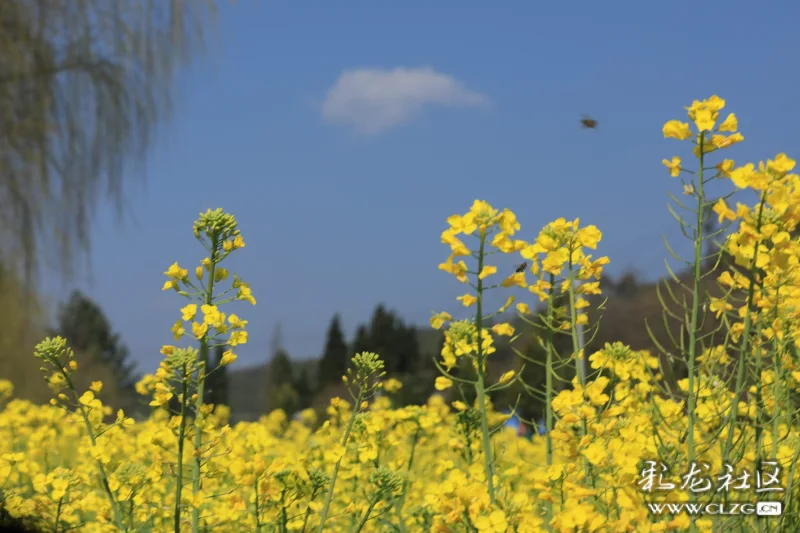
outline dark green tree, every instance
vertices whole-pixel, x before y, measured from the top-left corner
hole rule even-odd
[[[214,355],[210,369],[211,373],[206,378],[207,403],[215,405],[224,405],[229,406],[229,379],[227,366],[219,366],[226,348],[225,346],[217,346],[214,351]]]
[[[280,322],[275,324],[270,342],[269,355],[269,359],[270,361],[277,356],[279,352],[283,351],[283,343],[282,326]]]
[[[0,4],[0,82],[0,196],[4,201],[4,236],[0,256],[31,279],[42,259],[52,259],[63,275],[73,272],[77,253],[88,252],[92,216],[96,207],[110,200],[121,214],[125,205],[124,177],[143,176],[144,159],[152,145],[157,126],[170,116],[174,82],[178,73],[203,49],[203,30],[213,11],[213,2],[178,0],[158,2],[87,0],[68,2],[61,0],[3,0]]]
[[[318,365],[317,380],[318,390],[331,383],[340,383],[342,377],[346,372],[348,364],[348,348],[341,327],[339,315],[337,313],[332,319],[328,328],[324,351]]]
[[[394,334],[396,339],[391,349],[395,352],[394,356],[395,362],[395,372],[402,375],[409,375],[416,372],[420,363],[420,349],[417,337],[417,332],[415,327],[404,324],[402,320],[396,318],[396,328]]]
[[[68,340],[73,350],[90,357],[109,367],[113,373],[117,386],[122,390],[133,393],[138,376],[135,371],[135,365],[130,359],[128,350],[121,340],[119,335],[112,332],[111,326],[106,316],[96,303],[78,291],[75,291],[59,311],[57,325],[54,334],[59,335]]]
[[[623,274],[616,282],[614,288],[614,294],[624,299],[630,299],[636,297],[641,285],[635,272],[630,271]]]
[[[270,412],[277,409],[282,409],[289,417],[298,410],[300,403],[300,398],[298,393],[294,387],[294,367],[288,355],[283,349],[279,349],[270,362],[268,370],[267,411]]]
[[[360,325],[357,329],[355,337],[352,346],[351,352],[355,354],[371,350],[372,347],[368,329],[366,325]]]
[[[296,376],[294,380],[294,389],[298,396],[298,409],[301,410],[310,407],[313,401],[314,389],[309,376],[307,367],[302,367],[296,372]]]
[[[398,376],[413,374],[419,365],[420,361],[420,349],[417,337],[417,330],[412,326],[407,326],[399,317],[395,311],[388,310],[383,304],[379,304],[374,311],[369,326],[358,330],[355,344],[359,345],[357,351],[371,351],[379,354],[384,361],[387,374]]]
[[[410,325],[406,325],[396,312],[388,309],[380,303],[374,310],[369,324],[359,325],[353,344],[353,353],[368,351],[378,353],[384,361],[387,374],[401,380],[404,384],[403,390],[396,399],[400,404],[423,403],[427,398],[428,386],[420,380],[420,373],[424,371],[417,329]],[[430,387],[432,391],[432,380]]]
[[[397,340],[396,327],[396,320],[394,314],[387,310],[383,304],[379,304],[374,310],[369,327],[369,350],[380,355],[383,360],[387,374],[396,374],[399,364],[396,356],[397,352],[396,348],[394,344]]]
[[[280,348],[270,362],[268,374],[270,384],[293,383],[294,369],[290,358],[286,351]]]
[[[399,377],[403,383],[403,387],[398,399],[399,405],[424,405],[432,395],[436,392],[434,386],[435,379],[439,372],[434,363],[434,359],[441,360],[441,351],[444,344],[444,334],[432,329],[421,332],[412,328],[418,351],[423,352],[420,341],[420,335],[424,335],[426,340],[424,353],[420,353],[412,371]]]

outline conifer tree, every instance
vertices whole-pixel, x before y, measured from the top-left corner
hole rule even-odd
[[[339,315],[337,313],[332,319],[328,328],[326,342],[323,354],[319,361],[317,385],[319,389],[330,383],[339,383],[347,368],[348,362],[348,348],[341,327]]]
[[[128,349],[122,342],[119,335],[113,332],[109,321],[105,314],[95,302],[76,290],[60,309],[55,333],[67,339],[74,351],[87,355],[108,366],[112,371],[118,387],[122,390],[132,394],[138,377],[135,371],[135,364],[131,361]]]
[[[270,412],[281,408],[289,417],[298,410],[300,398],[294,387],[293,365],[289,356],[283,349],[279,349],[270,362],[268,373],[267,404],[267,411]]]

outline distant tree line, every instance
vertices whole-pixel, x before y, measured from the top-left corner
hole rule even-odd
[[[306,360],[293,359],[282,345],[280,328],[276,328],[264,377],[258,381],[261,370],[222,367],[210,373],[206,383],[207,403],[232,406],[235,419],[237,409],[246,411],[251,416],[281,408],[289,416],[309,407],[322,411],[333,396],[348,397],[341,380],[355,353],[366,351],[378,353],[384,361],[388,378],[397,378],[404,386],[391,397],[400,405],[423,404],[436,392],[433,385],[438,372],[433,362],[442,352],[443,334],[426,326],[418,327],[403,320],[396,311],[379,303],[368,320],[356,326],[351,339],[346,338],[340,316],[336,313],[330,320],[320,356]],[[102,380],[104,402],[116,408],[121,407],[130,413],[145,416],[149,413],[148,400],[135,393],[135,385],[139,376],[128,350],[98,305],[80,292],[75,292],[60,307],[55,324],[47,333],[65,337],[73,348],[81,366],[76,385],[85,389],[93,381]],[[662,318],[663,310],[654,283],[643,282],[632,272],[613,278],[607,277],[602,281],[603,297],[608,299],[602,310],[590,311],[590,322],[600,322],[598,331],[587,331],[585,352],[588,356],[608,342],[620,341],[637,350],[646,349],[655,354],[659,352],[644,324],[646,320],[653,335],[662,341],[677,332],[669,332]],[[512,347],[503,337],[496,339],[496,351],[488,359],[488,372],[492,380],[511,369],[521,373],[523,381],[495,394],[491,399],[497,410],[514,409],[525,420],[537,422],[543,416],[544,402],[538,391],[543,388],[545,379],[543,368],[546,356],[538,337],[542,334],[510,313],[495,320],[509,321],[520,335]],[[568,362],[560,370],[555,383],[556,390],[568,387],[575,374],[574,363]],[[232,374],[253,375],[246,391],[235,390],[239,402],[232,402]],[[568,358],[572,351],[571,338],[566,334],[553,338],[557,355]],[[474,401],[474,392],[468,386],[459,391],[457,387],[442,394],[449,400]],[[227,348],[221,345],[212,351],[211,368],[216,368]],[[469,378],[473,369],[456,367],[452,372]],[[538,308],[531,320],[542,325],[543,308]],[[714,292],[712,279],[707,290]],[[42,381],[36,374],[31,380]]]
[[[433,390],[431,378],[429,386],[419,387],[419,379],[412,379],[433,368],[432,363],[426,364],[422,356],[418,340],[418,329],[404,322],[395,311],[387,309],[385,305],[379,304],[375,309],[369,322],[358,325],[353,340],[348,342],[343,331],[339,314],[333,315],[328,327],[321,355],[309,364],[296,364],[282,347],[273,347],[273,354],[267,371],[268,381],[267,406],[268,410],[280,408],[289,414],[312,406],[334,395],[344,396],[342,380],[355,353],[367,351],[380,354],[385,364],[387,376],[399,379],[409,387],[400,399],[404,403],[423,403]]]

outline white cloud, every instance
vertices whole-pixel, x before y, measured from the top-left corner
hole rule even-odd
[[[322,107],[323,118],[330,123],[348,124],[363,134],[376,134],[408,121],[421,113],[426,105],[456,106],[469,107],[482,105],[488,101],[485,96],[470,90],[461,82],[449,75],[438,72],[429,67],[419,68],[371,69],[356,69],[343,72],[328,92]]]

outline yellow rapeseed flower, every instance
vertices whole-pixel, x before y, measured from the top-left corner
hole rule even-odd
[[[692,133],[688,124],[675,120],[670,120],[663,126],[663,133],[665,138],[672,138],[680,140],[684,140],[692,136]]]
[[[232,351],[228,350],[223,353],[220,361],[220,365],[225,366],[231,364],[236,361],[237,357]]]
[[[665,159],[661,162],[669,169],[671,177],[675,177],[679,176],[681,169],[681,158],[676,156],[675,156],[670,160]]]
[[[435,386],[436,390],[442,391],[452,387],[453,383],[450,379],[443,376],[438,376],[435,380]]]
[[[189,321],[193,320],[196,314],[197,310],[197,304],[189,304],[181,309],[182,316],[182,320]]]
[[[461,301],[463,306],[465,307],[469,307],[473,305],[477,302],[477,298],[469,293],[468,293],[461,296],[457,297],[457,300]]]
[[[513,379],[516,374],[516,373],[513,369],[502,374],[498,381],[500,384],[504,384],[509,382]]]
[[[487,265],[482,268],[482,269],[478,276],[478,278],[482,280],[491,275],[497,272],[497,266]]]

